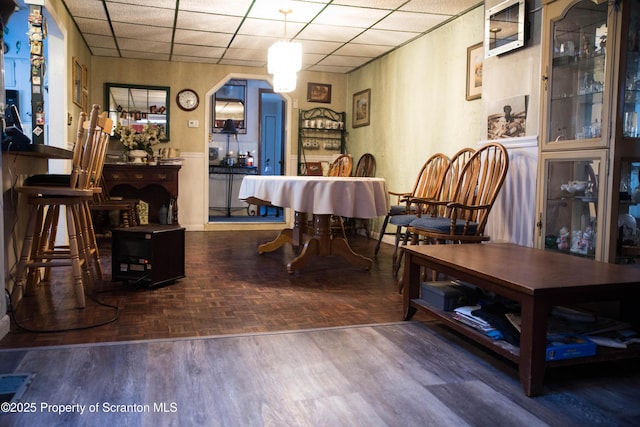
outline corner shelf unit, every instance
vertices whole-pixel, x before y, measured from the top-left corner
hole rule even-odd
[[[298,175],[304,175],[304,166],[307,162],[306,157],[307,154],[313,152],[314,154],[345,153],[346,149],[345,144],[345,118],[346,116],[344,112],[337,112],[327,108],[315,108],[308,110],[300,110],[298,127],[299,131],[298,138]]]

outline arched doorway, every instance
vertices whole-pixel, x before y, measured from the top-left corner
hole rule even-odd
[[[205,113],[207,138],[205,151],[208,155],[206,185],[206,223],[210,225],[246,223],[268,223],[285,221],[283,213],[274,209],[268,210],[250,206],[239,200],[237,195],[243,176],[250,173],[283,175],[287,173],[287,157],[285,153],[290,153],[291,141],[290,129],[291,117],[290,99],[284,94],[274,94],[270,83],[262,76],[255,76],[230,74],[216,84],[206,95]],[[246,123],[242,124],[240,132],[236,135],[220,133],[227,116],[219,113],[216,117],[216,92],[224,93],[225,104],[229,109],[238,104],[225,85],[230,82],[235,86],[240,86],[246,81]],[[253,156],[254,168],[238,168],[238,154]],[[233,164],[232,170],[225,157],[233,157]],[[246,162],[243,157],[240,162]]]

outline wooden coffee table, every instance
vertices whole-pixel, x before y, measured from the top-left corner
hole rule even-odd
[[[626,349],[598,348],[596,356],[545,362],[547,319],[553,305],[598,301],[622,301],[622,315],[637,327],[639,323],[637,308],[640,300],[640,268],[632,265],[620,265],[598,262],[585,258],[510,244],[491,243],[485,244],[402,246],[405,258],[404,283],[404,319],[409,320],[417,310],[426,311],[459,332],[518,364],[520,380],[526,395],[533,396],[542,393],[545,370],[548,367],[578,364],[625,358],[640,357],[640,345],[634,345]],[[451,313],[437,310],[420,300],[420,287],[421,267],[425,267],[464,281],[517,302],[521,305],[521,334],[519,351],[501,346],[488,337],[454,320]]]

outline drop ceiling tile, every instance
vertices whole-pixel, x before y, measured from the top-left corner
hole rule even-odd
[[[171,9],[175,9],[177,1],[175,0],[105,0],[106,3],[114,3],[127,4],[139,6],[155,7]]]
[[[178,44],[174,44],[173,51],[173,55],[178,55],[196,57],[200,56],[206,58],[221,58],[226,50],[220,47],[211,47],[188,45]]]
[[[201,31],[197,31],[181,29],[176,29],[173,42],[183,44],[189,44],[205,46],[210,46],[227,47],[234,35],[230,33],[224,33]]]
[[[116,49],[115,41],[111,36],[107,36],[90,34],[85,34],[85,39],[87,43],[90,47],[96,47],[103,48]]]
[[[299,40],[302,45],[303,54],[309,53],[324,54],[329,54],[345,44],[341,42],[321,41],[303,40]]]
[[[451,17],[447,15],[436,15],[415,13],[403,12],[394,12],[372,28],[376,29],[417,32],[421,33],[427,31],[431,28],[440,24]]]
[[[370,27],[390,13],[389,11],[377,9],[368,9],[344,6],[338,6],[330,5],[317,17],[312,21],[316,24],[321,24],[342,26],[366,28]]]
[[[361,65],[367,62],[373,58],[360,57],[352,56],[345,56],[331,55],[317,64],[320,65],[333,66],[352,67],[356,67]]]
[[[266,62],[267,58],[267,51],[264,49],[260,50],[242,49],[228,49],[224,56],[224,59],[236,60],[255,61],[262,61]]]
[[[240,66],[253,67],[265,67],[266,65],[266,60],[264,61],[251,61],[247,60],[227,59],[226,57],[219,61],[219,64],[224,65]]]
[[[118,57],[120,56],[118,50],[114,49],[105,48],[97,47],[91,47],[90,49],[93,55],[99,56],[114,57]]]
[[[179,5],[179,9],[182,11],[190,11],[235,16],[244,16],[251,5],[251,0],[180,0]]]
[[[256,18],[274,20],[284,23],[285,15],[279,11],[290,9],[291,13],[287,14],[286,18],[288,22],[308,22],[316,16],[320,12],[328,1],[319,1],[309,2],[303,1],[281,0],[277,1],[271,0],[255,0],[253,6],[247,16],[251,18]]]
[[[400,10],[410,12],[420,12],[434,14],[440,14],[453,16],[465,11],[484,2],[480,0],[430,0],[426,1],[422,0],[412,0],[398,9]]]
[[[236,49],[245,49],[268,50],[270,46],[282,39],[276,38],[272,38],[251,36],[241,35],[236,35],[229,47]]]
[[[356,56],[367,57],[371,59],[380,56],[389,51],[395,48],[391,46],[377,45],[367,45],[363,44],[349,43],[337,50],[334,54],[340,56],[340,55],[349,56]]]
[[[87,18],[78,18],[76,21],[80,30],[84,34],[94,34],[112,36],[111,28],[108,21],[104,20],[91,19]]]
[[[164,61],[169,61],[170,58],[168,54],[151,51],[135,51],[121,50],[122,57],[124,58],[147,59],[151,60]]]
[[[344,27],[329,25],[310,24],[300,33],[296,39],[301,40],[331,41],[336,42],[346,42],[352,39],[361,33],[363,29],[352,27]]]
[[[80,17],[107,20],[107,16],[102,5],[102,1],[98,0],[65,0],[65,3],[71,14],[75,17]]]
[[[242,18],[237,16],[231,16],[215,15],[195,12],[181,11],[178,14],[176,26],[177,28],[206,31],[212,31],[226,33],[234,33],[242,21]]]
[[[396,31],[371,29],[364,32],[352,40],[353,43],[368,44],[377,44],[389,46],[398,46],[421,35],[417,32]]]
[[[212,58],[194,57],[190,56],[172,55],[171,60],[175,62],[180,62],[203,63],[209,63],[214,64],[218,62],[220,58]]]
[[[311,54],[303,53],[302,60],[303,67],[305,65],[313,65],[317,63],[326,57],[326,55],[322,54]]]
[[[331,3],[334,5],[343,5],[359,7],[366,8],[374,8],[391,10],[395,10],[404,3],[408,0],[335,0]]]
[[[342,66],[332,66],[320,65],[316,65],[307,69],[309,70],[307,71],[323,72],[334,73],[343,73],[341,74],[347,73],[357,67],[346,66],[348,67]]]
[[[238,32],[240,34],[273,37],[285,38],[285,26],[283,21],[278,21],[262,19],[247,18],[242,24]],[[303,23],[288,22],[286,26],[286,36],[290,38],[296,35],[304,27]]]
[[[151,51],[163,54],[169,54],[171,49],[171,44],[169,43],[157,41],[149,41],[134,39],[122,38],[118,38],[118,45],[121,51],[125,50],[134,51]]]
[[[133,38],[142,40],[155,41],[170,43],[172,38],[172,30],[171,28],[140,25],[125,23],[113,22],[113,29],[116,37],[129,38]]]
[[[167,27],[172,27],[174,22],[175,10],[173,9],[142,6],[138,6],[125,3],[112,3],[107,3],[109,15],[113,22],[126,22],[144,25],[149,25]]]

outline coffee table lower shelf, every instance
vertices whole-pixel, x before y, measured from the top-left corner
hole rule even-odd
[[[439,320],[448,327],[468,338],[480,344],[511,361],[519,365],[520,359],[520,348],[501,340],[494,340],[482,333],[456,320],[453,312],[442,311],[430,306],[424,299],[410,299],[410,308],[413,312],[410,317],[418,310],[427,313]],[[640,357],[640,344],[632,344],[627,349],[614,348],[610,348],[598,346],[596,355],[592,356],[550,361],[546,361],[546,366],[550,368],[562,366],[570,366],[575,365],[627,359]]]

